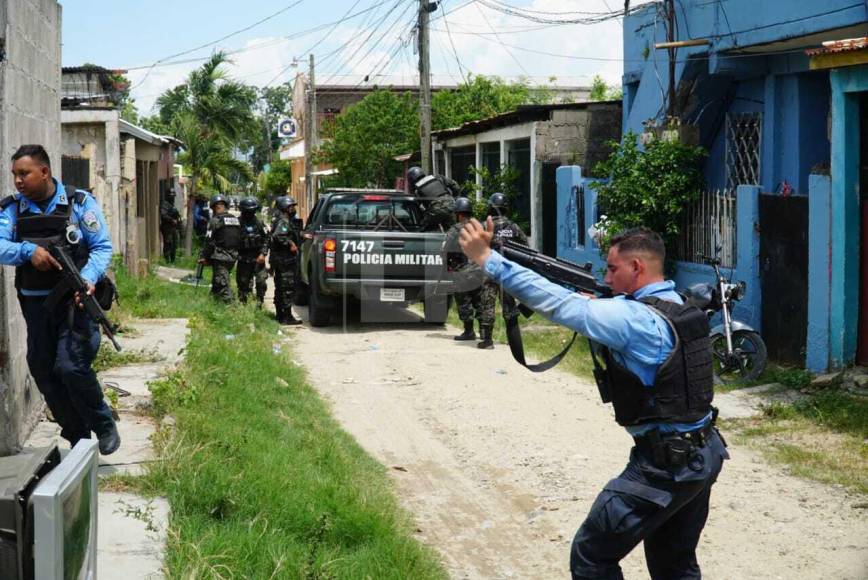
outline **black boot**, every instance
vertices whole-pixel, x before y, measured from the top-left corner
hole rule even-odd
[[[300,320],[295,318],[291,311],[292,310],[287,310],[287,311],[284,317],[281,321],[282,324],[289,325],[300,325],[304,323]]]
[[[482,341],[477,344],[477,348],[482,349],[494,349],[494,344],[492,338],[493,326],[489,325],[482,325],[481,328]]]
[[[459,341],[466,341],[475,340],[477,337],[474,331],[474,323],[472,319],[470,320],[464,321],[464,329],[463,333],[459,335],[454,337],[454,340]]]

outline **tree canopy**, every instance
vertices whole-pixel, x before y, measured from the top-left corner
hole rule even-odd
[[[432,126],[434,130],[456,127],[466,122],[489,117],[512,110],[523,104],[533,104],[549,102],[552,94],[548,90],[532,88],[526,82],[506,83],[500,77],[468,76],[468,81],[459,85],[455,90],[437,92],[432,99]]]
[[[331,138],[323,143],[319,153],[320,159],[334,165],[339,171],[345,185],[359,187],[370,186],[387,187],[398,173],[398,163],[394,161],[394,157],[417,149],[419,145],[419,135],[418,106],[416,100],[410,93],[398,94],[385,90],[376,90],[361,101],[348,107],[346,111],[337,117],[330,128]]]

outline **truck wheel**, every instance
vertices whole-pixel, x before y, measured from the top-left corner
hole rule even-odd
[[[311,283],[309,297],[309,320],[311,325],[315,327],[323,327],[329,324],[332,310],[327,300],[319,291],[317,282],[315,277],[310,277]]]
[[[446,296],[429,296],[424,301],[424,319],[426,323],[435,324],[445,324],[448,313],[448,301]]]

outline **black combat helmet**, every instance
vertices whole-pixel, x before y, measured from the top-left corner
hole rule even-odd
[[[491,194],[488,200],[488,210],[490,215],[494,213],[498,215],[503,215],[506,211],[508,207],[508,200],[505,194],[498,192]]]
[[[217,204],[222,203],[228,208],[228,204],[227,200],[225,196],[221,194],[215,194],[210,198],[209,207],[213,210]]]
[[[258,200],[254,197],[250,196],[251,197],[246,197],[240,202],[239,207],[241,212],[246,213],[254,213],[260,209],[260,204]]]
[[[424,171],[418,166],[410,167],[407,173],[407,178],[411,186],[413,186],[421,179],[426,175]]]
[[[456,197],[454,203],[454,213],[462,213],[473,214],[473,205],[470,199],[463,197]]]
[[[288,196],[282,196],[277,199],[276,204],[276,208],[280,211],[286,211],[293,208],[297,205],[296,201],[292,198]]]

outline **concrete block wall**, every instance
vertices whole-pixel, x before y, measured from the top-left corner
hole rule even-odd
[[[584,174],[590,174],[597,163],[605,159],[610,152],[608,141],[619,140],[621,135],[621,106],[617,103],[589,104],[586,109],[568,109],[552,111],[551,121],[538,123],[536,145],[536,157],[547,162],[555,161],[565,165],[576,165],[582,167]]]
[[[4,168],[0,173],[0,189],[3,195],[11,193],[14,188],[8,167],[10,155],[22,144],[39,143],[45,146],[52,160],[56,174],[60,174],[61,140],[60,117],[61,8],[56,0],[3,0],[0,4],[0,34],[5,42],[6,58],[0,65],[0,163]],[[42,400],[27,370],[26,357],[26,332],[14,288],[14,269],[3,266],[0,270],[0,456],[16,452],[34,424],[42,405]]]

